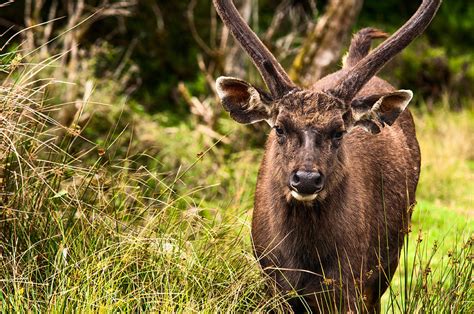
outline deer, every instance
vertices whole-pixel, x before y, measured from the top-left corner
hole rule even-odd
[[[217,94],[224,108],[236,122],[244,124],[266,121],[271,127],[258,173],[251,229],[254,253],[263,271],[271,279],[273,290],[289,295],[296,293],[298,297],[288,298],[288,303],[295,312],[306,310],[317,312],[380,312],[380,298],[387,289],[397,267],[405,236],[409,228],[420,171],[421,156],[412,115],[407,107],[413,96],[412,90],[394,88],[390,83],[376,76],[386,63],[399,53],[427,28],[441,4],[441,0],[424,0],[412,17],[391,36],[374,28],[364,28],[353,36],[345,60],[341,69],[322,78],[309,88],[302,88],[296,85],[271,53],[244,21],[231,0],[212,0],[217,12],[225,25],[256,66],[269,91],[257,87],[239,78],[221,76],[216,79]],[[373,38],[387,38],[377,48],[370,50]]]

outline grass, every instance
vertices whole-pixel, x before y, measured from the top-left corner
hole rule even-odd
[[[474,237],[472,225],[474,214],[474,172],[471,166],[474,155],[474,123],[474,112],[472,108],[461,112],[452,112],[442,107],[431,113],[416,111],[417,134],[422,154],[422,170],[417,192],[418,203],[412,218],[412,232],[407,236],[399,267],[393,279],[390,292],[385,294],[382,300],[386,312],[400,312],[409,313],[421,311],[426,312],[470,312],[474,309],[472,283],[472,248]]]
[[[474,213],[474,135],[474,107],[474,102],[471,101],[470,109],[460,112],[450,112],[446,109],[441,109],[434,114],[420,114],[416,122],[417,126],[420,131],[418,137],[421,146],[423,159],[422,170],[425,174],[421,177],[418,193],[418,197],[423,200],[429,202],[438,207],[445,207],[462,214],[473,217]]]
[[[100,87],[83,103],[83,112],[67,127],[54,122],[63,86],[36,79],[32,72],[47,66],[39,63],[32,68],[24,67],[7,68],[0,92],[0,171],[1,183],[0,206],[0,309],[4,312],[57,312],[70,311],[87,312],[146,311],[181,312],[213,312],[218,309],[230,312],[254,312],[285,309],[285,300],[282,296],[270,297],[266,292],[265,281],[251,252],[250,223],[253,195],[261,149],[247,146],[251,130],[233,125],[229,118],[221,118],[219,127],[232,144],[225,144],[199,131],[193,118],[171,124],[166,114],[149,115],[142,112],[139,105],[122,100],[113,84]],[[422,171],[412,229],[390,291],[383,297],[383,312],[472,312],[472,238],[474,154],[474,112],[473,108],[457,113],[441,108],[432,113],[415,112],[423,159]]]

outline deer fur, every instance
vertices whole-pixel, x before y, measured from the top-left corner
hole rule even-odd
[[[275,288],[286,294],[295,291],[302,297],[289,300],[294,311],[309,309],[316,312],[349,311],[380,312],[380,298],[387,288],[397,267],[405,233],[408,229],[420,171],[420,154],[413,119],[407,107],[414,94],[408,90],[397,90],[387,82],[375,76],[385,63],[404,48],[427,27],[440,5],[440,0],[424,0],[419,9],[405,25],[376,49],[369,53],[371,40],[386,37],[385,33],[372,28],[363,29],[354,36],[342,69],[321,79],[309,89],[302,89],[294,85],[270,53],[241,19],[233,5],[226,0],[214,0],[218,13],[250,56],[261,73],[270,91],[266,92],[240,79],[221,77],[217,79],[217,91],[224,107],[238,123],[252,123],[264,120],[273,128],[268,137],[257,181],[252,226],[254,250],[264,272],[271,277]],[[302,193],[299,180],[292,181],[298,171],[318,178],[322,187],[314,188],[310,194]]]

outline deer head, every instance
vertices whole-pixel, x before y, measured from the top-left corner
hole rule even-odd
[[[323,89],[301,89],[294,84],[278,62],[243,20],[230,0],[213,0],[214,4],[220,17],[242,47],[248,53],[270,91],[266,92],[240,79],[229,77],[218,77],[217,82],[217,91],[224,107],[237,122],[247,124],[264,120],[274,129],[270,134],[270,143],[267,150],[275,164],[275,172],[283,178],[279,184],[285,185],[288,197],[301,201],[313,201],[318,195],[323,198],[340,179],[340,171],[344,163],[344,139],[348,133],[359,127],[372,134],[378,134],[385,125],[391,126],[409,103],[413,94],[408,90],[401,90],[359,97],[358,93],[378,72],[382,67],[420,34],[424,31],[434,16],[440,4],[441,0],[424,0],[413,16],[395,33],[369,54],[364,56],[352,67],[343,71],[343,75],[330,86]]]

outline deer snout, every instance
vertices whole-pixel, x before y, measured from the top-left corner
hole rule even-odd
[[[289,185],[292,190],[300,194],[306,195],[310,195],[315,194],[321,191],[324,186],[324,177],[322,173],[318,171],[307,171],[300,170],[293,172],[290,176]]]

